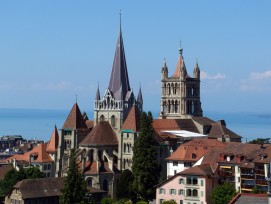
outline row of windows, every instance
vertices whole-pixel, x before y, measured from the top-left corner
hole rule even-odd
[[[198,190],[196,189],[186,189],[186,193],[184,189],[179,189],[178,191],[178,195],[183,195],[191,197],[196,197],[200,196],[198,194]],[[177,190],[175,189],[169,189],[169,194],[172,195],[177,195]],[[165,190],[164,188],[160,188],[159,190],[159,194],[166,194]],[[201,197],[205,196],[204,195],[204,193],[202,190],[201,192]]]
[[[179,204],[196,204],[198,203],[189,202],[185,203],[183,202],[185,201],[181,200],[180,199]],[[160,201],[160,204],[162,204],[165,200],[164,199],[160,199],[159,203]],[[172,199],[171,201],[175,201],[177,204],[176,200]],[[203,204],[202,200],[201,203],[202,204]]]
[[[194,185],[199,185],[199,179],[196,177],[188,177],[186,178],[186,182],[185,184],[185,179],[179,179],[179,184]],[[204,186],[204,180],[202,179],[200,179],[200,185],[203,186]]]

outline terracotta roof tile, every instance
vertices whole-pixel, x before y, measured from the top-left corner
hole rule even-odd
[[[30,156],[31,155],[33,155],[37,157],[31,162],[36,163],[40,163],[53,162],[52,158],[49,155],[46,151],[47,145],[47,144],[40,143],[34,148],[30,151],[24,154],[18,155],[13,155],[13,156],[8,158],[5,160],[3,161],[10,162],[8,161],[13,161],[15,159],[19,161],[24,161],[29,162]]]
[[[213,175],[214,172],[213,171],[210,165],[206,164],[207,165],[202,165],[194,166],[179,173],[177,174],[182,175],[187,175],[204,176],[208,176]]]
[[[168,130],[185,130],[197,133],[199,133],[198,129],[197,128],[192,119],[154,119],[153,122],[153,127],[156,132],[160,135],[164,133],[161,132]]]
[[[226,145],[225,144],[214,139],[200,138],[196,138],[194,139],[179,146],[179,147],[171,156],[167,158],[167,160],[184,161],[190,161],[195,162],[197,161],[203,156],[211,149],[215,147],[223,147]]]
[[[78,103],[75,103],[72,108],[62,128],[63,129],[74,129],[72,130],[78,129],[87,128],[87,126],[84,120],[81,112],[77,104]]]
[[[79,145],[84,146],[90,146],[109,145],[118,145],[118,142],[117,137],[115,132],[112,128],[110,124],[106,121],[102,121],[97,124],[87,136],[83,139]]]
[[[47,146],[46,151],[49,153],[55,153],[57,152],[58,144],[59,137],[57,129],[57,127],[55,126],[51,136],[51,138]]]
[[[135,132],[138,132],[140,127],[140,119],[141,113],[137,106],[135,105],[133,105],[133,106],[128,114],[128,115],[124,122],[122,126],[122,130],[131,130]]]
[[[208,137],[215,138],[219,138],[223,137],[228,138],[242,138],[242,137],[238,135],[224,126],[225,125],[220,125],[222,124],[218,122],[216,123],[212,123],[211,126],[210,133],[209,131]]]

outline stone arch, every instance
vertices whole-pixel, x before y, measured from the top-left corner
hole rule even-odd
[[[116,119],[115,115],[112,115],[111,118],[111,126],[114,127],[116,126]]]
[[[101,114],[100,119],[101,122],[105,121],[105,119],[104,115],[102,115]]]

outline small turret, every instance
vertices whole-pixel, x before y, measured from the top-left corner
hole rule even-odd
[[[143,99],[142,95],[141,86],[140,86],[137,99],[138,107],[141,112],[143,109]]]
[[[168,78],[168,69],[166,63],[166,59],[164,59],[164,63],[161,71],[162,75],[162,79],[164,79]]]
[[[194,78],[199,79],[200,79],[200,70],[198,65],[198,61],[197,60],[194,68]]]

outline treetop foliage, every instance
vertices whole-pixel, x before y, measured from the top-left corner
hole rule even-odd
[[[214,188],[212,192],[212,199],[214,204],[222,204],[229,203],[230,200],[236,195],[236,191],[233,185],[229,183],[225,183],[222,185],[220,185]]]

